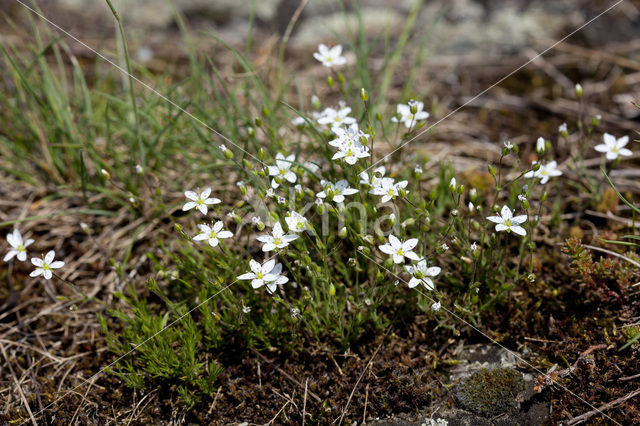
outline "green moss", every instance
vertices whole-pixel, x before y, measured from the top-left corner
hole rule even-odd
[[[459,386],[456,392],[456,400],[461,407],[477,414],[489,417],[504,413],[515,407],[515,398],[518,393],[525,389],[525,385],[522,376],[519,372],[509,368],[494,368],[492,369],[480,369]]]

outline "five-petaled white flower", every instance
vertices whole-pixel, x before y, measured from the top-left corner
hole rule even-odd
[[[276,166],[269,166],[268,169],[269,175],[274,177],[271,182],[272,189],[278,188],[282,180],[286,180],[291,183],[295,183],[297,178],[296,174],[292,171],[290,169],[295,159],[295,155],[290,155],[285,158],[281,152],[276,155]],[[280,182],[276,182],[276,177],[279,178]]]
[[[24,241],[22,236],[16,228],[12,233],[7,234],[6,240],[10,244],[11,248],[5,256],[3,260],[6,262],[16,256],[19,261],[25,261],[27,258],[26,248],[35,241],[32,239],[28,239]]]
[[[382,196],[381,202],[384,203],[396,198],[399,194],[400,190],[405,188],[408,184],[408,181],[406,180],[396,183],[394,178],[382,177],[376,186],[372,188],[369,192],[375,195]]]
[[[55,255],[55,250],[51,250],[42,258],[32,258],[31,263],[37,268],[29,274],[31,277],[35,277],[41,275],[46,279],[51,279],[53,274],[51,269],[58,269],[63,267],[65,263],[62,261],[54,261]]]
[[[413,276],[408,283],[409,288],[413,288],[421,284],[425,286],[429,290],[434,290],[434,284],[431,278],[435,277],[441,272],[441,268],[436,266],[428,267],[425,259],[421,259],[417,264],[413,265],[409,265],[405,266],[407,272]]]
[[[323,66],[331,68],[331,67],[344,65],[347,61],[345,57],[342,54],[342,45],[336,45],[330,48],[325,45],[321,43],[318,47],[318,52],[313,52],[313,57],[317,60],[322,63]]]
[[[290,211],[288,215],[284,218],[290,231],[297,233],[300,233],[304,231],[309,229],[308,221],[304,216],[299,213],[294,211]]]
[[[267,285],[268,292],[272,294],[275,290],[277,285],[281,285],[287,282],[288,278],[280,275],[283,266],[278,262],[277,266],[274,258],[266,262],[262,265],[251,258],[250,263],[250,271],[237,277],[238,280],[251,280],[251,284],[254,289]]]
[[[336,109],[329,107],[322,111],[320,116],[317,120],[318,123],[324,125],[331,127],[332,131],[343,126],[349,126],[356,123],[356,119],[348,115],[351,113],[351,108],[346,106],[340,105],[339,109]]]
[[[182,209],[183,211],[187,211],[196,207],[202,214],[206,215],[208,211],[207,205],[220,204],[221,200],[217,198],[210,197],[211,192],[211,188],[207,188],[199,194],[193,191],[187,191],[184,193],[187,199],[191,200],[184,205]]]
[[[337,203],[343,203],[346,195],[350,195],[358,193],[358,189],[350,188],[347,181],[343,179],[335,183],[329,182],[330,181],[321,180],[321,185],[323,186],[324,190],[316,194],[317,197],[322,199],[327,198]]]
[[[212,247],[216,247],[219,243],[219,239],[225,239],[233,237],[233,233],[227,230],[222,230],[223,226],[224,225],[222,221],[217,221],[213,226],[209,226],[205,224],[199,224],[198,227],[200,229],[201,233],[192,238],[197,241],[207,240],[209,245]]]
[[[271,251],[275,249],[280,249],[288,246],[290,242],[298,238],[298,235],[290,235],[292,234],[285,235],[281,225],[278,221],[273,228],[272,235],[263,235],[257,236],[257,240],[264,243],[262,250],[265,252]]]
[[[523,223],[527,220],[527,215],[513,216],[513,213],[509,207],[505,205],[501,210],[500,216],[493,216],[487,217],[487,220],[496,223],[495,230],[500,231],[506,230],[507,231],[512,231],[517,234],[522,236],[526,235],[526,230],[519,225]]]
[[[409,101],[409,104],[397,104],[397,115],[390,119],[394,122],[403,122],[406,128],[411,128],[416,125],[417,121],[424,120],[429,117],[429,113],[423,110],[424,106],[424,102]],[[411,109],[413,105],[416,109],[416,112],[412,114]]]
[[[531,170],[524,175],[525,178],[541,178],[540,183],[545,184],[548,182],[550,177],[560,176],[564,173],[557,169],[557,161],[552,161],[546,164],[540,164],[539,169],[535,171]],[[534,161],[532,164],[532,166],[538,162]]]
[[[405,257],[409,258],[409,259],[418,261],[420,258],[416,253],[412,251],[418,243],[418,239],[416,238],[409,239],[403,242],[393,235],[389,235],[388,239],[388,243],[379,246],[380,251],[384,253],[392,256],[393,260],[396,264],[403,262]]]
[[[595,146],[595,151],[606,153],[606,160],[614,160],[621,156],[631,156],[633,152],[625,147],[629,141],[628,136],[624,136],[618,139],[614,136],[610,134],[606,133],[603,136],[604,144],[600,144]]]

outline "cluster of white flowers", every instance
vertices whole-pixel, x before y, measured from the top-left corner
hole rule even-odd
[[[54,269],[58,269],[63,267],[65,263],[62,261],[55,261],[55,250],[50,250],[45,255],[40,258],[37,257],[31,258],[31,263],[37,268],[29,274],[31,277],[42,276],[48,280],[52,278]],[[14,231],[6,236],[7,241],[11,247],[3,259],[6,263],[15,257],[21,262],[27,261],[27,253],[26,248],[31,245],[34,241],[33,239],[24,240],[18,229],[14,229]]]
[[[370,156],[369,149],[366,143],[370,136],[370,135],[359,130],[357,123],[353,123],[347,127],[341,127],[333,128],[333,132],[336,134],[337,138],[329,142],[329,145],[336,147],[338,150],[331,159],[335,160],[344,159],[345,162],[350,165],[354,165],[359,159],[368,157]]]

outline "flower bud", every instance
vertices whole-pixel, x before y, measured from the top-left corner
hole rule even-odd
[[[142,175],[144,173],[144,169],[140,164],[136,164],[135,169],[135,170],[138,175]]]
[[[525,200],[522,201],[522,206],[524,210],[528,210],[530,206],[530,205],[529,201],[525,199]]]
[[[575,92],[577,97],[580,98],[582,97],[583,93],[583,89],[581,85],[579,83],[575,85]]]
[[[537,163],[533,164],[531,168],[534,172],[539,170],[541,166],[540,167],[540,163]]]
[[[546,150],[546,143],[544,139],[545,138],[540,137],[537,139],[536,146],[536,151],[538,155],[542,155]]]
[[[327,83],[330,88],[332,88],[334,84],[334,80],[332,76],[329,76],[327,79]]]
[[[406,189],[402,188],[399,188],[398,191],[398,195],[402,198],[406,197],[407,193]]]
[[[321,102],[318,96],[314,95],[311,98],[311,104],[314,109],[319,110],[321,107]]]
[[[601,118],[602,118],[601,115],[597,115],[592,118],[591,124],[595,127],[599,126]]]
[[[246,127],[247,135],[251,138],[255,137],[255,128],[251,126]]]
[[[260,148],[258,151],[258,158],[262,161],[264,160],[265,156],[265,152],[263,148]]]
[[[224,152],[225,159],[226,158],[230,160],[233,159],[234,155],[232,151],[228,149],[227,148]]]
[[[465,189],[464,185],[460,185],[457,189],[458,194],[462,195],[463,194]]]
[[[361,88],[360,96],[363,101],[366,102],[368,101],[369,97],[368,93],[365,88]]]
[[[347,237],[348,234],[347,229],[346,227],[343,227],[339,230],[338,234],[339,238],[343,239]]]
[[[410,107],[410,111],[412,114],[416,114],[418,111],[418,106],[416,102],[412,100],[411,99],[408,103]]]
[[[491,165],[489,163],[488,168],[488,172],[489,172],[491,176],[495,178],[495,168]]]
[[[383,119],[383,117],[381,113],[376,113],[376,116],[375,117],[377,121],[382,121]]]
[[[261,110],[263,118],[264,117],[266,117],[270,116],[270,110],[266,107],[268,106],[263,106],[262,111]]]
[[[101,169],[100,172],[104,178],[104,179],[109,180],[111,180],[111,176],[109,172],[105,169]]]
[[[545,190],[541,196],[540,199],[541,202],[547,201],[546,200],[548,196],[548,194],[546,190]]]
[[[334,296],[336,294],[336,290],[334,285],[332,282],[329,287],[329,291],[328,292],[329,296]]]
[[[392,268],[394,264],[393,259],[394,258],[390,257],[385,260],[384,265],[385,268],[390,269]]]
[[[337,72],[337,78],[340,83],[343,84],[345,83],[345,79],[344,75],[340,72]]]
[[[449,184],[449,188],[451,192],[456,192],[457,188],[457,184],[456,179],[454,176],[450,181]]]

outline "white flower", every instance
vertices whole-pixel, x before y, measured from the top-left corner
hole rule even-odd
[[[629,140],[628,136],[624,136],[618,139],[616,139],[612,134],[605,133],[603,136],[604,144],[600,144],[595,146],[595,151],[606,153],[606,160],[614,160],[621,156],[631,156],[633,152],[624,147],[628,144]]]
[[[429,290],[434,290],[434,284],[431,278],[435,277],[441,272],[441,268],[436,266],[428,267],[425,259],[421,259],[417,264],[413,265],[409,265],[405,266],[407,272],[413,276],[408,283],[409,288],[413,288],[421,284],[425,286]]]
[[[353,124],[347,128],[334,128],[333,130],[337,137],[328,144],[338,148],[340,150],[331,158],[335,160],[343,158],[348,164],[353,165],[356,163],[358,159],[370,156],[368,146],[363,145],[361,141],[369,138],[369,135],[359,130],[358,129],[357,124]]]
[[[470,201],[468,204],[468,208],[471,214],[473,214],[475,209],[475,208],[472,202]]]
[[[348,126],[356,123],[356,119],[348,115],[351,113],[351,108],[346,106],[336,110],[336,109],[329,107],[322,111],[321,116],[316,120],[320,124],[327,125],[332,128],[332,131],[343,126]]]
[[[290,211],[288,216],[285,217],[285,221],[290,231],[297,233],[299,233],[309,229],[308,222],[306,218],[302,215],[294,211]]]
[[[251,286],[255,289],[259,288],[266,284],[269,292],[272,293],[275,291],[277,285],[281,285],[287,282],[288,278],[280,275],[283,266],[279,263],[276,265],[275,259],[271,259],[262,265],[251,258],[250,263],[250,271],[237,277],[238,280],[251,280]]]
[[[6,238],[11,248],[5,256],[3,260],[6,262],[16,256],[19,261],[25,261],[27,258],[26,248],[35,241],[32,239],[28,239],[24,241],[22,236],[18,230],[14,229],[13,233],[9,233]]]
[[[307,122],[304,117],[300,116],[296,116],[298,117],[293,118],[291,122],[294,126],[299,127],[303,127],[307,125]]]
[[[527,200],[527,199],[525,195],[523,194],[519,194],[517,198],[522,202],[528,201]]]
[[[470,250],[473,252],[477,250],[477,244],[478,243],[474,242],[470,245]]]
[[[273,188],[269,188],[266,192],[265,194],[265,198],[271,198],[275,196],[275,192]]]
[[[52,278],[52,269],[58,269],[63,267],[65,263],[61,261],[54,261],[55,254],[55,250],[51,250],[42,258],[32,258],[31,263],[37,268],[29,274],[31,277],[35,277],[41,275],[47,280]]]
[[[382,196],[381,202],[384,203],[392,199],[395,199],[399,194],[400,189],[404,189],[408,185],[408,181],[403,181],[396,183],[393,178],[381,178],[381,179],[376,186],[372,188],[369,192],[375,195]]]
[[[390,119],[394,122],[403,122],[406,128],[410,128],[414,126],[418,121],[427,119],[429,117],[429,113],[423,110],[424,106],[423,102],[410,101],[408,105],[404,104],[397,104],[397,113],[400,117],[395,116]],[[411,112],[411,105],[414,105],[417,109],[415,114]]]
[[[227,230],[222,230],[223,226],[224,225],[222,221],[217,221],[213,226],[209,226],[205,224],[199,224],[197,225],[201,232],[201,233],[193,237],[193,240],[198,241],[207,240],[209,245],[212,247],[216,247],[219,243],[219,239],[225,239],[233,237],[233,233]]]
[[[251,312],[251,307],[247,306],[243,306],[242,309],[243,313],[247,314]]]
[[[320,62],[321,62],[323,66],[331,68],[331,67],[344,65],[347,61],[345,57],[342,54],[342,45],[337,45],[331,48],[329,48],[325,45],[321,43],[318,47],[318,52],[313,52],[313,57]]]
[[[271,185],[274,189],[279,187],[280,183],[276,181],[275,177],[279,177],[280,180],[286,180],[291,183],[296,182],[297,176],[290,169],[292,165],[295,160],[295,155],[290,155],[285,158],[281,152],[276,155],[276,165],[268,167],[269,176],[274,176],[271,182]]]
[[[550,177],[559,176],[563,174],[561,171],[557,170],[557,161],[552,161],[544,165],[540,163],[540,168],[536,171],[531,170],[524,175],[525,178],[541,178],[540,183],[545,184],[548,182]],[[534,161],[531,165],[538,163]]]
[[[286,202],[286,198],[283,196],[278,196],[277,199],[278,203],[281,204],[285,204]]]
[[[540,137],[537,139],[536,146],[536,151],[538,154],[542,154],[545,152],[546,148],[546,144],[544,138]]]
[[[276,223],[273,228],[272,235],[261,235],[256,237],[258,241],[264,243],[261,251],[266,252],[276,249],[280,249],[288,246],[290,242],[298,238],[298,235],[285,235],[282,227],[280,223]]]
[[[226,145],[222,144],[220,146],[219,144],[219,148],[224,154],[227,150],[227,149]]]
[[[418,163],[414,168],[414,173],[417,174],[423,174],[423,169]]]
[[[372,188],[378,187],[380,183],[386,172],[385,166],[381,166],[376,168],[370,176],[364,170],[360,175],[361,181],[360,179],[360,184],[368,186]]]
[[[403,262],[405,257],[409,258],[409,259],[418,261],[420,258],[416,253],[412,251],[418,243],[418,239],[415,238],[407,240],[403,242],[393,235],[389,235],[388,239],[388,243],[379,246],[380,251],[393,257],[393,261],[397,264]]]
[[[202,214],[206,215],[208,211],[207,205],[219,204],[222,200],[215,198],[210,198],[211,188],[207,188],[199,194],[193,191],[185,191],[186,198],[190,200],[183,206],[182,210],[187,211],[196,207]]]
[[[558,128],[558,132],[562,134],[565,133],[569,132],[568,131],[567,123],[563,122]]]
[[[504,142],[504,147],[508,150],[510,151],[511,150],[515,147],[514,146],[510,140],[508,140]]]
[[[509,207],[505,205],[501,210],[500,216],[493,216],[487,217],[487,221],[488,220],[496,224],[495,231],[501,231],[506,230],[507,232],[512,231],[517,234],[522,236],[526,235],[525,229],[519,225],[523,223],[528,219],[526,215],[513,216],[513,213]]]
[[[431,305],[431,309],[437,312],[438,311],[441,309],[441,304],[438,300],[437,302],[435,302]],[[448,423],[443,423],[446,424]]]
[[[445,251],[449,250],[449,246],[445,243],[444,242],[441,246],[441,248],[444,252]]]
[[[336,203],[340,203],[344,202],[345,195],[350,195],[358,193],[358,190],[349,187],[347,181],[343,179],[335,183],[329,182],[330,181],[321,180],[321,185],[323,186],[324,190],[315,195],[319,198],[328,198]]]

